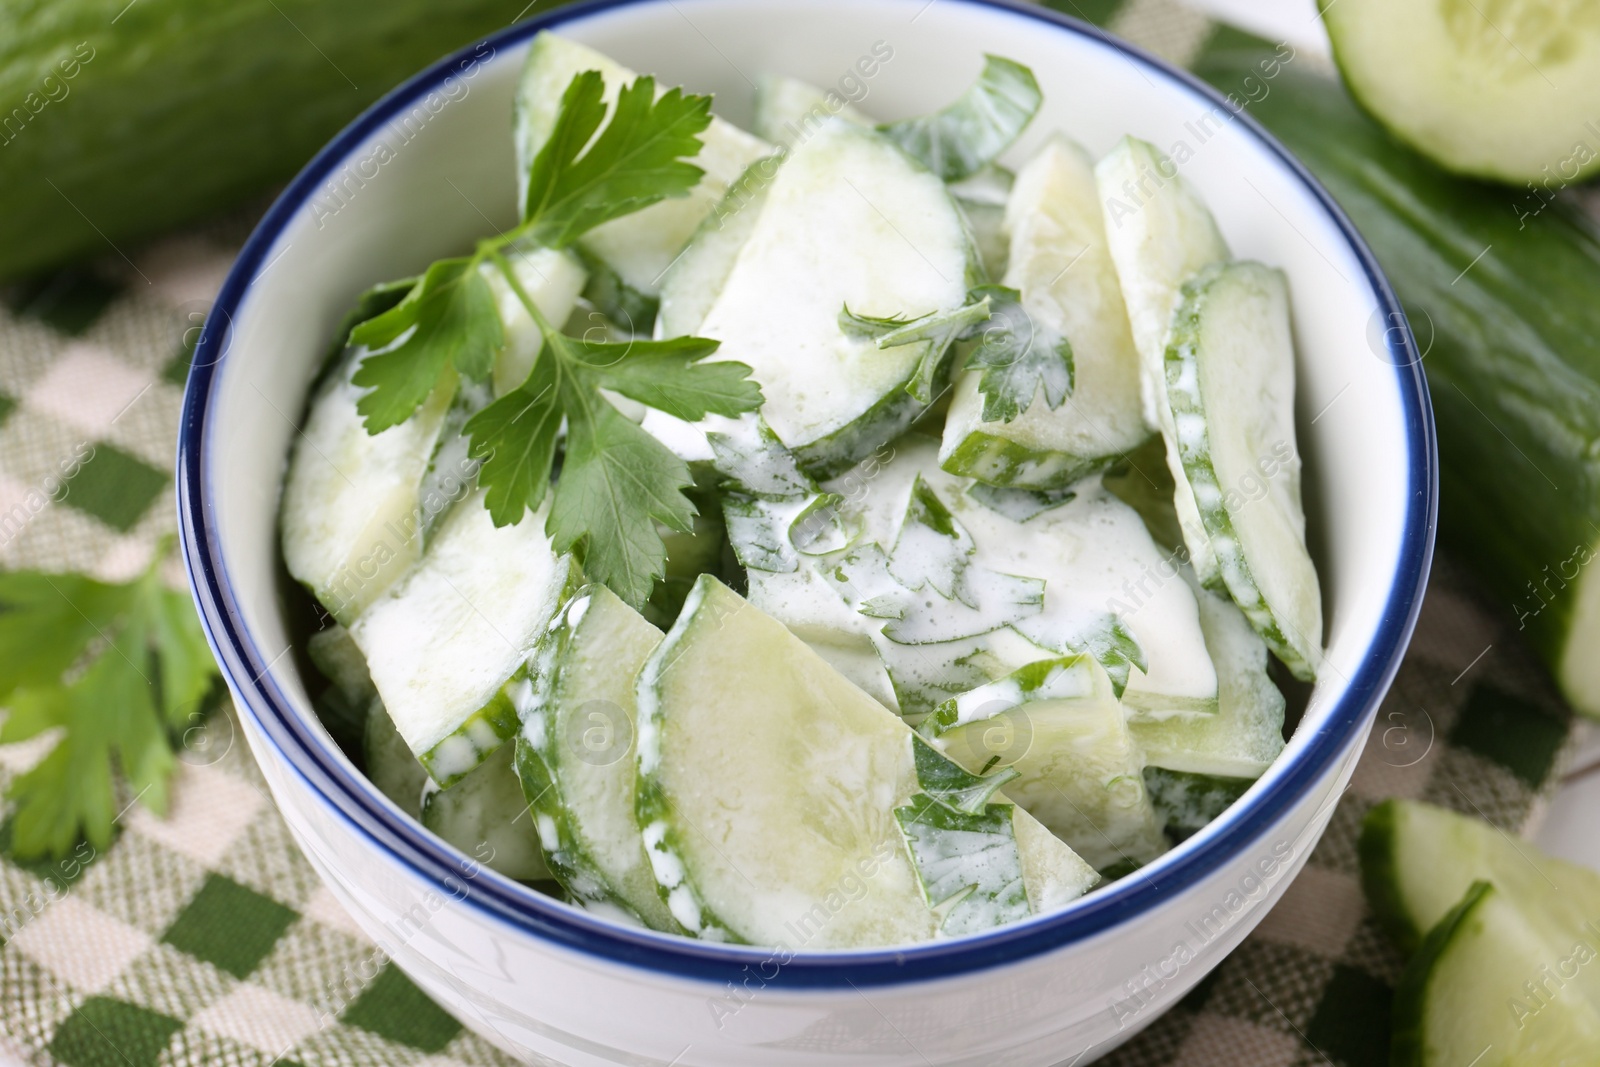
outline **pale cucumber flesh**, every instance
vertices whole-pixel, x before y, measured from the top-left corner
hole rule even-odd
[[[503,745],[448,789],[424,788],[420,817],[423,825],[475,861],[512,878],[531,882],[551,876],[541,853],[539,839],[512,762],[513,746]]]

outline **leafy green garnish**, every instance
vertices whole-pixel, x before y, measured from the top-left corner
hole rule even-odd
[[[712,414],[731,416],[758,408],[762,397],[745,364],[729,362],[700,363],[719,343],[695,337],[661,341],[597,342],[566,336],[548,321],[521,285],[508,261],[496,252],[490,255],[542,333],[545,346],[526,382],[469,419],[464,431],[471,439],[470,455],[485,460],[478,476],[493,520],[499,527],[520,522],[527,511],[539,509],[550,486],[558,432],[564,422],[568,433],[560,478],[556,482],[546,527],[557,552],[580,551],[585,571],[638,609],[648,600],[656,578],[664,572],[665,550],[655,524],[691,533],[696,509],[682,490],[693,483],[686,463],[612,406],[599,390],[609,390],[691,422]]]
[[[1072,348],[1067,339],[1039,323],[1022,307],[1020,292],[1000,286],[984,286],[974,290],[971,296],[985,298],[993,312],[966,364],[967,370],[980,371],[979,390],[984,399],[982,415],[983,421],[1009,423],[1026,411],[1040,392],[1051,411],[1060,407],[1075,387],[1075,369]]]
[[[1076,491],[1072,489],[1035,490],[1010,487],[998,487],[975,482],[966,490],[968,495],[991,510],[1018,523],[1025,523],[1038,516],[1070,502],[1076,498]]]
[[[955,102],[932,115],[881,125],[878,129],[946,182],[961,180],[988,165],[1017,139],[1040,108],[1044,96],[1032,72],[1020,63],[986,54],[984,68],[978,80]]]
[[[996,770],[984,775],[972,774],[919,736],[913,735],[913,743],[916,772],[921,790],[946,806],[962,812],[977,813],[982,811],[1001,787],[1021,776],[1014,766]]]
[[[112,769],[119,766],[140,801],[158,813],[165,810],[167,781],[175,763],[173,740],[195,724],[216,680],[216,668],[188,594],[166,589],[154,568],[127,584],[106,584],[81,575],[24,571],[0,574],[0,704],[10,709],[0,732],[0,743],[20,742],[61,727],[64,736],[37,766],[13,780],[6,795],[14,803],[13,850],[20,856],[66,855],[81,838],[100,849],[109,844],[117,812]]]
[[[872,340],[880,350],[914,344],[922,347],[915,373],[905,387],[907,393],[923,404],[932,403],[934,386],[939,378],[945,354],[956,341],[969,336],[974,328],[989,320],[991,313],[988,299],[979,294],[973,301],[953,309],[938,311],[910,319],[900,315],[884,318],[856,315],[845,305],[839,316],[840,329],[848,335]]]
[[[1033,702],[1084,698],[1093,693],[1094,679],[1085,675],[1086,659],[1079,655],[1034,661],[997,680],[978,686],[942,702],[919,728],[927,735],[937,737],[955,728],[993,719]]]
[[[1017,626],[1018,631],[1033,642],[1065,654],[1088,654],[1101,664],[1111,681],[1116,696],[1120,699],[1125,691],[1133,666],[1143,671],[1148,671],[1146,655],[1139,641],[1119,615],[1104,612],[1076,633],[1064,638],[1037,625],[1030,619],[1024,619]]]

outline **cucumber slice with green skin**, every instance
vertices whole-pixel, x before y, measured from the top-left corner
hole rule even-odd
[[[708,576],[698,584],[677,624],[647,662],[639,677],[639,818],[657,882],[676,920],[702,937],[811,949],[900,944],[933,939],[965,896],[940,899],[935,858],[970,863],[972,855],[999,844],[987,827],[962,852],[953,836],[917,837],[909,847],[901,823],[916,821],[916,813],[899,812],[927,793],[911,729],[838,674],[784,627]],[[1081,894],[1096,878],[1091,869],[1022,810],[995,802],[975,812],[1000,822],[1009,813],[1012,845],[1031,913],[1046,910]]]
[[[377,789],[413,819],[420,819],[423,791],[429,780],[427,773],[396,728],[380,700],[375,699],[370,703],[365,726],[363,744],[365,774]]]
[[[1202,829],[1220,815],[1246,792],[1255,779],[1211,776],[1174,771],[1159,767],[1144,767],[1143,778],[1156,813],[1169,837],[1176,841],[1182,841]]]
[[[1367,814],[1358,843],[1364,887],[1375,913],[1403,950],[1411,952],[1475,880],[1489,880],[1524,908],[1543,936],[1558,946],[1590,921],[1600,921],[1600,874],[1544,855],[1534,846],[1478,820],[1419,802],[1386,800]],[[1600,1004],[1600,979],[1597,975],[1595,990]]]
[[[810,137],[827,119],[835,117],[859,126],[870,127],[873,121],[855,108],[845,96],[836,90],[824,90],[800,80],[785,76],[768,74],[759,78],[756,90],[754,128],[758,136],[785,149],[792,149]]]
[[[1322,603],[1316,568],[1305,547],[1299,457],[1295,441],[1293,348],[1286,281],[1282,273],[1255,263],[1237,262],[1209,266],[1185,284],[1174,317],[1166,357],[1167,392],[1179,455],[1222,579],[1230,593],[1274,653],[1299,679],[1314,680],[1322,655]]]
[[[635,740],[637,732],[634,682],[639,669],[661,640],[663,634],[606,587],[585,586],[559,614],[539,646],[516,753],[516,766],[525,798],[535,814],[544,856],[553,875],[573,897],[586,904],[608,904],[620,907],[656,930],[680,931],[659,895],[642,843],[636,813]]]
[[[351,627],[352,638],[365,655],[371,677],[394,723],[435,781],[446,787],[474,768],[516,730],[516,715],[504,687],[526,671],[526,659],[554,613],[575,588],[577,569],[570,556],[555,556],[546,533],[543,510],[513,526],[495,528],[479,492],[475,492],[449,514],[417,567],[370,606]]]
[[[508,877],[530,882],[551,877],[541,852],[539,837],[513,765],[514,746],[507,744],[500,747],[448,789],[423,786],[420,819],[423,826],[470,857]]]
[[[1483,5],[1438,3],[1434,0],[1362,0],[1349,6],[1322,0],[1320,6],[1336,60],[1350,93],[1396,136],[1447,169],[1465,175],[1520,185],[1554,179],[1560,185],[1583,180],[1600,168],[1593,102],[1600,98],[1600,13],[1589,3],[1548,0]]]
[[[1391,1061],[1397,1067],[1549,1067],[1593,1064],[1600,1044],[1600,1012],[1593,998],[1569,980],[1593,969],[1600,939],[1600,923],[1583,932],[1578,939],[1552,944],[1542,937],[1513,895],[1485,881],[1477,881],[1430,932],[1402,974],[1395,997]]]
[[[584,249],[607,264],[628,287],[645,296],[658,295],[664,274],[734,180],[756,160],[774,153],[773,145],[715,117],[700,137],[704,146],[692,162],[706,173],[698,185],[685,197],[668,199],[598,227],[579,240]],[[552,130],[565,92],[575,75],[596,70],[605,78],[605,102],[612,104],[621,88],[635,81],[639,75],[597,51],[545,31],[536,36],[530,48],[515,97],[514,120],[519,204],[524,203],[530,166]]]
[[[832,119],[785,159],[769,186],[751,232],[697,333],[722,342],[713,359],[739,360],[751,366],[766,399],[760,414],[778,439],[814,475],[844,469],[898,435],[927,407],[905,391],[914,384],[924,345],[879,350],[871,339],[847,333],[840,325],[841,309],[876,318],[920,316],[963,307],[977,265],[961,215],[939,180],[916,165],[881,135]]]
[[[1225,778],[1258,779],[1285,748],[1283,732],[1286,704],[1282,693],[1267,673],[1267,648],[1233,601],[1201,588],[1190,572],[1184,578],[1193,584],[1205,643],[1215,668],[1219,690],[1216,711],[1152,713],[1125,705],[1130,730],[1143,752],[1146,765],[1181,772]]]
[[[1166,156],[1147,142],[1126,137],[1096,165],[1096,181],[1105,216],[1106,236],[1127,308],[1134,343],[1140,358],[1141,403],[1146,426],[1160,430],[1166,443],[1167,462],[1175,481],[1174,503],[1196,573],[1209,586],[1221,581],[1218,567],[1177,450],[1177,433],[1166,396],[1167,381],[1165,365],[1167,339],[1182,284],[1207,264],[1229,258],[1229,251],[1208,209]]]
[[[1005,785],[1006,793],[1093,866],[1102,871],[1121,863],[1144,864],[1169,847],[1142,776],[1142,755],[1131,735],[1109,678],[1091,656],[1078,656],[1035,662],[1002,679],[977,688],[941,706],[924,727],[936,735],[941,751],[974,773],[995,765],[1017,771],[1020,777]]]
[[[1005,210],[1011,252],[1004,284],[1021,292],[1023,309],[1034,322],[1066,338],[1072,347],[1076,386],[1060,407],[1052,409],[1038,397],[1011,422],[984,421],[978,371],[966,371],[955,388],[939,458],[945,469],[995,485],[1058,489],[1099,471],[1150,437],[1141,413],[1139,363],[1115,266],[1108,247],[1092,160],[1080,146],[1060,136],[1052,138],[1019,173]]]

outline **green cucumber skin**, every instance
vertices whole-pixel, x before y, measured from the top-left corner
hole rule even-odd
[[[1104,471],[1121,459],[1121,455],[1087,458],[1061,452],[1039,452],[998,436],[974,430],[940,466],[949,473],[973,478],[988,485],[1043,490],[1064,488],[1091,475]]]
[[[0,204],[0,279],[15,279],[85,255],[111,253],[116,245],[221,211],[287,180],[327,141],[381,94],[449,50],[479,39],[515,18],[521,5],[503,0],[467,0],[443,5],[411,0],[375,5],[352,0],[91,0],[4,0],[0,41]],[[494,54],[485,45],[478,62]]]
[[[1494,890],[1490,883],[1479,880],[1471,886],[1462,900],[1428,933],[1403,971],[1395,991],[1390,1067],[1426,1067],[1427,1057],[1424,1015],[1430,982],[1435,965],[1447,949],[1457,930],[1470,919],[1472,911]]]
[[[1392,798],[1382,802],[1369,811],[1363,821],[1357,843],[1362,883],[1367,901],[1379,922],[1405,955],[1415,953],[1427,933],[1417,927],[1400,894],[1396,855],[1399,843],[1400,802]]]
[[[1285,66],[1249,112],[1300,157],[1351,217],[1395,287],[1412,323],[1431,391],[1440,459],[1440,527],[1445,544],[1471,564],[1484,584],[1554,672],[1561,670],[1578,583],[1572,580],[1600,542],[1600,308],[1600,229],[1562,203],[1455,178],[1392,139],[1327,78]],[[1200,61],[1195,70],[1224,91],[1236,90],[1247,76],[1259,77],[1265,50],[1219,50]],[[1579,711],[1600,716],[1600,694],[1566,693]],[[1389,323],[1374,322],[1368,337],[1380,342]]]

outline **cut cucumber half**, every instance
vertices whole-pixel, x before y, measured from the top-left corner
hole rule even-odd
[[[939,180],[916,165],[881,135],[836,119],[830,120],[785,160],[768,187],[752,231],[697,332],[722,342],[713,359],[739,360],[751,366],[766,399],[760,414],[778,439],[816,476],[842,470],[900,434],[928,406],[911,395],[926,343],[879,349],[871,339],[844,331],[841,311],[880,318],[900,315],[910,318],[963,307],[977,265],[960,213]]]
[[[1166,397],[1166,345],[1182,284],[1207,264],[1229,258],[1228,249],[1209,210],[1172,161],[1147,142],[1125,137],[1096,166],[1096,182],[1105,217],[1106,235],[1128,313],[1134,343],[1140,358],[1141,405],[1147,426],[1160,430],[1167,445],[1167,461],[1176,482],[1174,502],[1196,574],[1209,586],[1220,580],[1217,565],[1177,451],[1177,432]]]
[[[658,295],[663,275],[733,182],[755,160],[773,153],[773,145],[715,117],[700,137],[704,146],[692,162],[706,173],[688,196],[668,199],[593,229],[580,240],[581,247],[608,265],[626,286],[645,296]],[[635,81],[639,75],[595,50],[545,31],[535,37],[525,62],[514,103],[514,130],[517,159],[519,205],[525,202],[530,165],[549,137],[568,86],[577,74],[597,70],[605,79],[605,100],[612,104],[621,88]]]
[[[1249,261],[1212,265],[1184,284],[1166,354],[1167,394],[1180,460],[1222,579],[1257,631],[1297,678],[1313,680],[1322,656],[1322,603],[1317,571],[1305,546],[1299,459],[1294,426],[1295,371],[1286,278],[1280,272]]]
[[[396,728],[380,700],[373,699],[368,712],[364,732],[363,747],[366,776],[379,791],[413,819],[420,819],[423,790],[429,782],[427,773]]]
[[[1264,773],[1285,747],[1283,733],[1286,705],[1283,695],[1267,672],[1267,648],[1235,604],[1226,598],[1200,588],[1191,573],[1185,575],[1193,584],[1206,645],[1214,664],[1218,687],[1217,709],[1212,712],[1182,711],[1152,714],[1127,707],[1130,731],[1140,746],[1147,766],[1212,777],[1254,780]]]
[[[445,520],[418,566],[382,596],[351,627],[352,638],[365,655],[372,680],[398,730],[432,776],[443,787],[470,771],[515,731],[517,717],[503,688],[519,672],[554,613],[574,589],[577,569],[570,556],[555,556],[546,533],[544,509],[513,526],[495,528],[479,491],[466,498]]]
[[[922,745],[907,726],[832,669],[787,629],[708,576],[699,581],[678,622],[645,665],[639,677],[639,817],[655,875],[675,919],[699,936],[808,950],[903,944],[982,927],[1015,914],[1015,878],[992,881],[997,870],[1020,872],[1028,913],[1047,910],[1081,894],[1096,879],[1092,869],[1018,807],[988,799],[981,782]],[[954,800],[929,778],[964,779],[965,800]]]
[[[1364,819],[1359,844],[1363,882],[1374,912],[1403,950],[1412,952],[1474,881],[1488,880],[1525,908],[1546,937],[1559,944],[1591,921],[1600,922],[1600,874],[1547,856],[1531,844],[1478,820],[1427,804],[1391,799],[1376,806]]]
[[[1142,776],[1142,758],[1105,671],[1088,655],[1035,662],[1000,680],[979,687],[943,705],[927,725],[948,757],[975,773],[999,766],[1013,769],[1021,776],[1005,786],[1007,794],[1099,871],[1124,863],[1143,865],[1169,847]]]
[[[769,142],[790,149],[805,141],[829,118],[836,117],[859,126],[872,126],[872,121],[852,105],[847,98],[836,90],[824,90],[798,79],[785,76],[768,74],[759,78],[756,90],[754,127],[757,135]]]
[[[1550,943],[1540,934],[1510,894],[1485,881],[1476,881],[1430,932],[1402,974],[1395,996],[1391,1063],[1397,1067],[1550,1067],[1595,1064],[1600,1046],[1600,1013],[1592,996],[1575,982],[1595,967],[1600,926],[1584,931],[1579,940]]]
[[[1319,3],[1338,65],[1351,94],[1395,135],[1452,172],[1516,184],[1542,182],[1557,189],[1585,179],[1600,168],[1595,102],[1600,99],[1600,9],[1582,0],[1527,0],[1480,4],[1426,0],[1360,0],[1350,5],[1323,0]]]
[[[545,856],[552,874],[574,898],[586,904],[611,904],[630,912],[653,929],[675,931],[679,929],[660,897],[643,846],[636,814],[635,738],[637,733],[634,682],[641,665],[662,639],[663,634],[604,586],[585,586],[557,617],[538,649],[532,686],[527,692],[515,763],[526,799],[534,811]]]
[[[511,878],[527,881],[547,879],[551,876],[541,853],[539,838],[513,764],[513,745],[503,745],[448,789],[424,787],[420,815],[422,825],[479,863]]]
[[[1092,160],[1080,146],[1060,136],[1052,138],[1019,173],[1004,212],[1011,250],[1004,284],[1021,292],[1023,309],[1034,322],[1071,343],[1075,375],[1075,388],[1060,407],[1052,409],[1039,396],[1011,422],[984,422],[978,371],[966,371],[958,382],[946,422],[940,460],[945,469],[994,485],[1039,488],[1061,488],[1100,470],[1150,437],[1140,407],[1140,367],[1116,270],[1108,248]]]

